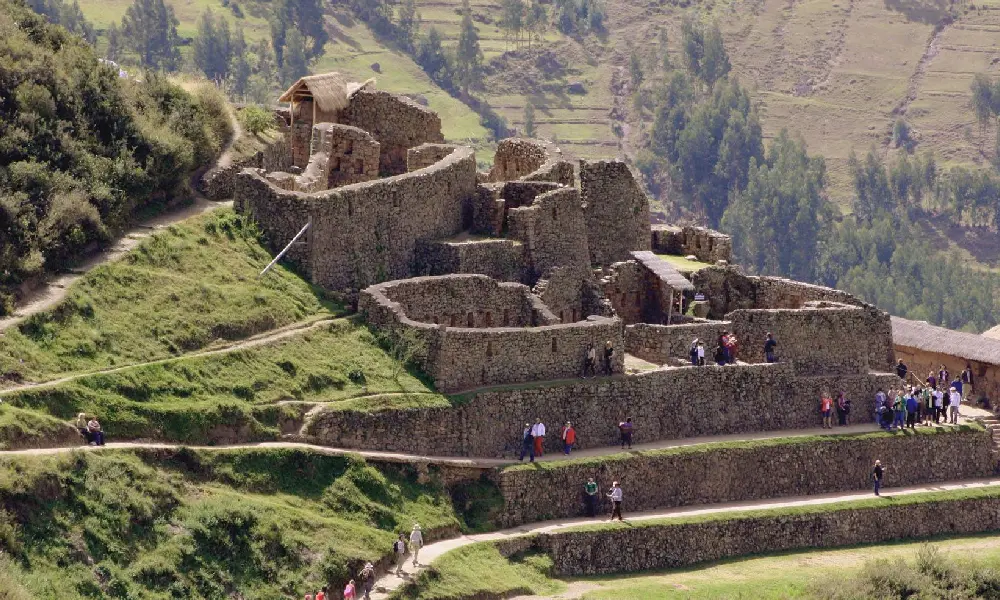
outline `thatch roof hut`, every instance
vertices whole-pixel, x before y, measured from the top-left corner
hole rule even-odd
[[[351,96],[359,90],[374,84],[374,78],[361,83],[351,81],[337,71],[323,74],[306,76],[297,81],[279,97],[279,102],[287,102],[292,104],[292,121],[298,112],[297,105],[302,102],[308,101],[312,103],[312,122],[317,123],[317,116],[326,116],[321,120],[329,120],[339,112],[348,106]]]
[[[1000,325],[986,331],[982,335],[988,338],[1000,340]]]
[[[1000,340],[982,335],[966,333],[931,325],[924,321],[915,321],[892,316],[891,320],[894,344],[922,351],[948,355],[985,364],[1000,365]]]

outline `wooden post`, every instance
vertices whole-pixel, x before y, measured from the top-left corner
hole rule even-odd
[[[668,309],[667,313],[666,326],[671,324],[672,311],[673,305],[673,297],[674,291],[671,286],[666,286],[666,284],[662,284],[668,288]]]

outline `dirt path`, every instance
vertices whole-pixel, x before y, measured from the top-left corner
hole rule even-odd
[[[87,273],[96,267],[119,259],[156,231],[190,218],[226,206],[231,206],[232,202],[213,202],[204,197],[198,189],[197,180],[210,169],[231,164],[233,146],[243,132],[234,114],[231,118],[234,134],[214,164],[195,171],[191,177],[191,188],[194,194],[194,200],[191,204],[170,209],[158,215],[139,221],[133,225],[112,245],[96,252],[85,259],[76,267],[64,274],[53,275],[36,288],[28,292],[15,309],[14,314],[0,319],[0,335],[8,328],[16,325],[28,317],[52,308],[65,298],[70,286]]]

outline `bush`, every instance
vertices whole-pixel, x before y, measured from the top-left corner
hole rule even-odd
[[[274,117],[271,111],[259,106],[249,106],[240,111],[238,115],[239,121],[244,131],[253,135],[258,135],[274,127]]]

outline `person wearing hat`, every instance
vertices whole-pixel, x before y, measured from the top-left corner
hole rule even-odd
[[[881,464],[880,460],[876,460],[873,470],[872,475],[874,483],[874,495],[879,496],[884,470]]]
[[[423,545],[423,539],[420,525],[414,522],[409,539],[410,543],[410,548],[413,554],[412,563],[413,567],[418,565],[418,557],[419,551]]]
[[[619,519],[619,521],[623,521],[623,519],[621,507],[623,499],[623,492],[619,485],[619,481],[614,481],[611,489],[608,493],[607,496],[611,499],[613,508],[610,520],[613,521],[616,515]]]
[[[949,396],[950,404],[949,402],[950,424],[957,424],[960,413],[960,408],[962,397],[960,392],[953,385],[949,390]]]
[[[564,454],[569,455],[576,439],[576,433],[570,421],[567,421],[562,431],[561,436],[564,448]]]
[[[522,461],[526,454],[530,454],[530,462],[534,462],[535,456],[532,431],[532,427],[530,423],[525,423],[523,432],[522,433],[522,444],[519,461]]]
[[[359,574],[358,579],[360,580],[363,591],[363,598],[366,600],[370,600],[370,594],[376,578],[374,566],[371,562],[367,562]]]
[[[405,559],[406,551],[406,539],[405,534],[400,533],[397,540],[393,543],[393,551],[396,561],[396,566],[395,573],[397,577],[403,577],[403,570],[402,570]]]

